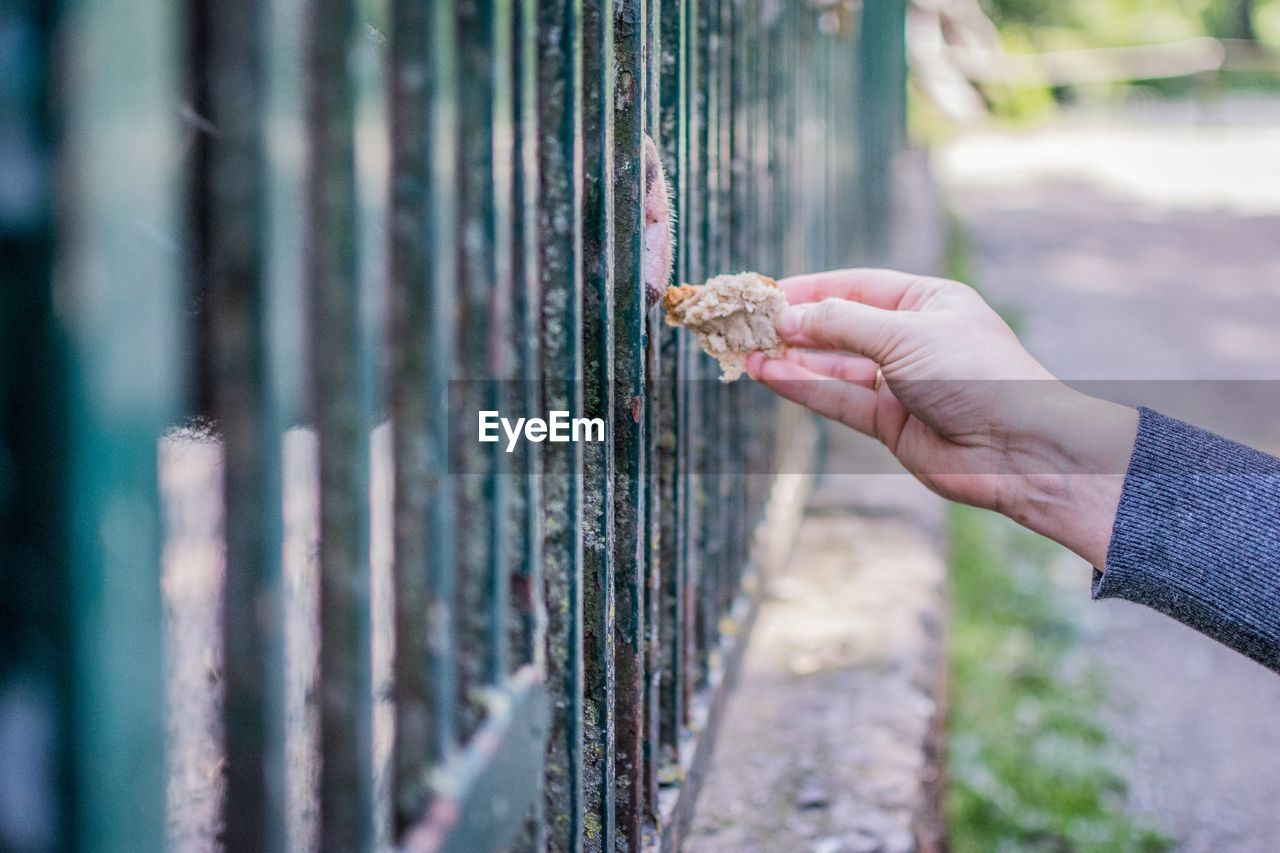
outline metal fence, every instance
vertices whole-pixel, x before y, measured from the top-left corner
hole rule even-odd
[[[15,0],[0,9],[0,519],[0,849],[299,849],[612,850],[678,846],[759,579],[762,519],[782,498],[776,460],[803,428],[748,382],[720,385],[714,364],[642,301],[642,134],[657,140],[672,184],[679,281],[747,268],[778,275],[870,257],[887,236],[892,160],[903,136],[902,0],[602,0],[185,0]],[[475,441],[474,409],[574,412],[605,419],[606,442],[523,444],[516,453]]]

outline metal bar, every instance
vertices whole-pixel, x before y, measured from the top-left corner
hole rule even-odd
[[[433,733],[437,713],[431,689],[432,638],[428,617],[431,608],[430,545],[428,526],[431,510],[430,471],[432,420],[441,414],[432,410],[429,395],[431,347],[430,289],[422,285],[431,279],[432,261],[430,234],[430,160],[427,143],[432,129],[428,87],[432,78],[430,6],[416,0],[392,0],[389,72],[391,165],[388,277],[388,397],[392,428],[394,476],[394,562],[395,614],[393,774],[391,787],[392,831],[398,837],[424,810],[428,795],[426,770],[439,756]]]
[[[511,275],[513,291],[513,326],[519,343],[515,375],[519,379],[518,394],[522,408],[531,415],[540,412],[542,393],[540,372],[542,287],[539,273],[540,247],[539,213],[538,60],[537,0],[518,0],[513,27],[513,147],[515,166],[512,185],[512,240]],[[516,661],[544,666],[546,617],[542,583],[543,512],[540,443],[524,442],[519,463],[523,480],[517,518],[518,532],[512,563],[519,592],[516,603],[519,618],[511,633]]]
[[[858,166],[859,203],[862,222],[860,250],[873,257],[882,256],[889,234],[888,210],[892,161],[902,135],[901,120],[898,116],[901,106],[901,90],[905,93],[905,60],[902,31],[905,9],[905,0],[888,0],[884,2],[868,4],[862,9],[857,52],[857,64],[860,85],[854,106],[862,120],[859,125],[860,159]],[[892,32],[896,37],[885,37]]]
[[[716,273],[730,271],[734,260],[732,243],[724,223],[732,162],[725,160],[722,139],[726,132],[725,99],[730,88],[725,54],[736,55],[734,33],[735,11],[727,0],[718,0],[709,9],[708,80],[708,171],[707,184],[709,232],[708,241],[708,266]],[[714,638],[719,636],[723,617],[736,590],[731,578],[734,547],[731,535],[733,520],[730,498],[733,479],[731,467],[735,449],[734,426],[735,418],[730,406],[729,385],[716,380],[709,391],[715,396],[716,416],[714,434],[720,438],[714,444],[708,464],[714,497],[714,527],[711,535],[716,563],[716,620],[711,626]],[[719,374],[717,364],[708,378]],[[754,8],[754,4],[744,4],[743,9]]]
[[[513,0],[494,0],[487,78],[491,86],[490,144],[492,148],[490,168],[493,261],[489,300],[489,316],[492,330],[487,339],[495,409],[509,411],[508,403],[517,403],[520,395],[511,387],[516,339],[512,269],[514,143],[512,57]],[[510,454],[494,452],[488,489],[490,505],[488,574],[485,594],[488,609],[486,677],[490,684],[500,683],[507,674],[512,619],[510,597],[513,493]]]
[[[284,849],[284,811],[282,685],[283,656],[280,587],[280,427],[273,420],[266,337],[267,283],[262,111],[263,59],[258,33],[264,9],[256,0],[243,0],[216,9],[200,4],[195,12],[196,34],[204,36],[204,120],[215,129],[198,149],[204,181],[194,186],[202,244],[196,250],[207,306],[209,402],[224,448],[223,484],[226,561],[222,614],[224,747],[227,759],[227,791],[224,803],[225,844],[229,850]]]
[[[538,4],[538,177],[539,283],[542,293],[542,398],[546,411],[582,412],[583,356],[583,270],[582,4],[580,0],[547,0]],[[583,467],[581,443],[547,444],[543,457],[543,499],[545,526],[541,557],[547,602],[546,679],[554,713],[549,736],[544,775],[547,850],[571,853],[581,850],[585,833],[583,822]]]
[[[433,248],[431,278],[426,287],[430,323],[427,388],[430,416],[426,422],[428,505],[431,509],[428,533],[431,597],[427,616],[433,730],[428,759],[437,764],[457,749],[460,724],[458,677],[455,659],[458,637],[455,620],[458,565],[455,560],[457,476],[451,474],[452,421],[445,416],[451,406],[450,381],[453,375],[458,321],[456,282],[459,256],[456,218],[459,162],[456,22],[452,0],[436,0],[430,5],[427,80],[429,115],[428,241]],[[410,808],[412,804],[400,803],[399,808]]]
[[[502,329],[501,306],[495,306],[498,276],[496,243],[495,122],[497,111],[494,72],[495,22],[502,0],[454,5],[459,66],[457,88],[460,110],[456,210],[458,261],[455,281],[458,335],[453,356],[454,387],[463,398],[449,403],[456,411],[499,410],[499,354],[494,344]],[[455,526],[456,596],[454,616],[458,629],[454,666],[458,666],[461,736],[465,740],[477,730],[486,712],[482,692],[495,670],[494,614],[490,607],[494,591],[494,574],[501,552],[502,514],[497,505],[498,472],[504,453],[495,445],[476,444],[473,424],[456,422],[451,440],[456,507]]]
[[[511,60],[512,122],[511,240],[512,324],[515,362],[508,397],[527,417],[541,413],[542,386],[540,380],[541,284],[539,276],[538,185],[537,0],[516,0],[512,24],[512,53]],[[513,609],[509,643],[515,664],[531,666],[540,675],[545,669],[546,610],[542,574],[543,511],[540,443],[523,442],[513,459],[510,509],[512,547],[507,556],[511,580]],[[512,845],[512,850],[543,851],[547,849],[545,802],[543,791],[544,772],[540,766],[532,772],[531,801],[520,835]],[[539,766],[545,761],[545,755],[538,755]]]
[[[690,388],[698,399],[691,426],[696,435],[695,490],[691,499],[699,509],[700,598],[699,617],[699,686],[705,686],[710,676],[718,617],[717,608],[721,541],[718,535],[720,504],[714,497],[717,484],[713,469],[718,443],[719,404],[716,378],[718,371],[715,362],[698,349],[696,380]],[[695,190],[697,243],[693,248],[698,254],[699,279],[705,278],[718,265],[713,242],[715,235],[711,214],[711,150],[713,116],[711,109],[711,84],[715,77],[711,42],[715,11],[713,3],[701,3],[698,7],[696,25],[697,40],[691,60],[695,67],[691,75],[695,89],[694,107],[696,116],[696,167]]]
[[[369,521],[369,420],[365,398],[363,306],[357,254],[357,192],[354,143],[355,94],[349,59],[356,31],[355,5],[339,0],[316,0],[310,5],[306,48],[309,163],[307,210],[310,329],[310,406],[318,440],[320,664],[318,676],[321,756],[319,840],[323,850],[370,850],[373,840],[372,787]]]
[[[683,415],[680,425],[682,435],[688,440],[683,460],[684,529],[686,656],[684,699],[686,723],[689,719],[690,701],[701,679],[705,661],[701,614],[702,539],[700,517],[703,506],[700,473],[700,456],[704,435],[698,427],[701,414],[700,395],[703,355],[695,341],[685,334],[681,339],[684,371],[680,377]],[[683,165],[685,180],[682,187],[683,198],[679,208],[679,221],[684,223],[681,245],[686,259],[685,280],[697,282],[706,274],[700,249],[701,242],[699,178],[699,129],[702,119],[697,103],[699,58],[698,3],[690,0],[684,4],[683,41],[682,110],[686,119],[681,134],[684,146]]]
[[[182,31],[173,7],[98,0],[65,6],[20,8],[5,22],[14,54],[5,63],[31,62],[20,75],[6,77],[6,86],[30,96],[44,88],[56,57],[54,104],[62,108],[55,127],[40,127],[44,104],[29,103],[36,126],[6,120],[6,130],[34,129],[29,162],[6,160],[6,168],[31,170],[33,195],[6,192],[0,210],[44,232],[28,246],[33,289],[22,308],[34,325],[22,331],[51,346],[23,352],[13,372],[38,380],[31,403],[39,431],[21,436],[15,460],[34,489],[20,496],[48,494],[49,525],[56,538],[34,552],[5,551],[37,580],[31,592],[48,590],[40,581],[50,577],[57,605],[30,668],[4,672],[5,704],[54,726],[43,743],[38,726],[17,736],[50,759],[44,767],[26,765],[44,813],[29,808],[20,818],[32,835],[15,839],[18,846],[119,851],[160,848],[164,843],[163,671],[160,584],[161,517],[157,492],[157,446],[161,431],[177,415],[182,367],[172,348],[177,330],[181,263],[177,168],[179,164],[177,34]],[[59,9],[57,48],[49,37]],[[57,168],[58,188],[53,190],[48,169]],[[0,304],[14,305],[23,297],[7,295]],[[43,668],[56,660],[56,676]]]
[[[648,310],[645,317],[644,412],[645,497],[643,518],[644,636],[644,716],[643,747],[644,820],[649,824],[658,821],[658,773],[662,760],[660,729],[661,704],[660,685],[664,664],[661,641],[661,600],[663,571],[661,544],[660,468],[662,461],[659,433],[664,411],[674,400],[661,390],[663,325],[656,310]],[[660,0],[646,0],[645,58],[646,124],[650,138],[662,139],[660,106],[661,76],[661,4]],[[648,191],[646,171],[642,189],[647,197]]]
[[[613,380],[610,392],[614,398],[612,427],[614,492],[613,539],[614,582],[615,734],[616,819],[621,847],[638,851],[643,837],[643,750],[645,680],[644,537],[645,472],[644,363],[645,304],[642,272],[644,179],[641,149],[646,101],[645,33],[647,26],[644,0],[616,0],[613,17],[614,27],[613,55],[617,58],[614,95],[613,202]]]
[[[0,767],[25,766],[22,780],[29,807],[13,811],[0,827],[0,849],[70,848],[83,834],[74,794],[80,762],[72,742],[75,727],[74,626],[64,607],[73,595],[71,554],[66,545],[66,526],[70,519],[69,459],[70,352],[54,311],[55,214],[54,195],[55,145],[52,88],[54,9],[34,1],[9,5],[3,20],[11,47],[0,55],[0,78],[8,82],[0,96],[0,118],[11,141],[6,167],[15,178],[0,193],[0,267],[6,271],[0,293],[0,451],[7,461],[6,494],[0,501],[0,542],[7,559],[0,561],[0,610],[7,616],[0,624],[0,701],[7,709],[25,709],[28,723],[8,726],[17,735],[0,747]]]
[[[583,66],[584,82],[583,123],[585,178],[583,201],[584,230],[583,251],[584,282],[583,310],[584,414],[614,425],[614,339],[613,272],[614,232],[613,172],[615,67],[613,22],[615,9],[611,0],[589,0],[584,5]],[[586,850],[613,850],[615,846],[615,763],[614,562],[614,449],[611,441],[584,445],[584,633],[585,637],[584,732],[584,825]]]
[[[656,487],[649,500],[656,508],[658,549],[654,558],[659,568],[660,580],[657,646],[662,658],[654,661],[660,673],[658,698],[659,778],[666,782],[676,781],[680,729],[683,723],[683,698],[685,623],[683,616],[684,572],[682,516],[681,461],[687,452],[687,436],[680,428],[682,393],[678,379],[683,362],[683,340],[678,330],[660,323],[648,333],[661,351],[650,397],[656,416],[650,424],[654,446]],[[684,219],[681,203],[684,196],[682,80],[684,53],[684,0],[663,0],[660,18],[659,48],[654,64],[659,80],[657,136],[671,190],[676,229],[674,268],[677,281],[686,280],[687,259],[683,246]]]

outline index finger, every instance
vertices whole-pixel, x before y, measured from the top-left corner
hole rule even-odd
[[[802,304],[834,298],[858,302],[882,309],[897,310],[909,306],[912,296],[928,286],[928,277],[893,270],[868,268],[852,268],[789,277],[778,282],[791,304]]]

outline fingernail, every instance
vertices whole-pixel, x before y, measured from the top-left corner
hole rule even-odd
[[[797,334],[800,330],[801,323],[804,310],[802,306],[788,306],[777,318],[775,324],[777,330],[784,338]]]

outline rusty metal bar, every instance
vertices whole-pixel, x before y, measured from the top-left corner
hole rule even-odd
[[[583,310],[584,416],[602,418],[606,424],[615,424],[614,378],[614,98],[616,79],[614,48],[614,5],[612,0],[586,0],[583,10],[583,141],[584,173],[583,212]],[[615,472],[613,443],[608,441],[584,444],[584,600],[584,849],[612,851],[615,847],[615,670],[613,616],[615,609]]]
[[[616,820],[621,848],[637,851],[641,845],[644,820],[645,607],[644,510],[646,498],[644,337],[645,333],[644,283],[642,279],[644,175],[641,150],[646,104],[647,67],[644,46],[647,27],[645,0],[614,0],[614,52],[617,59],[615,74],[613,153],[613,380],[610,392],[614,398],[612,426],[614,491],[613,544],[614,579],[615,739]]]
[[[540,411],[543,391],[541,379],[541,304],[539,207],[538,12],[536,0],[516,0],[513,12],[511,56],[512,121],[511,244],[512,328],[514,364],[508,398],[531,417]],[[513,487],[510,507],[511,547],[507,556],[512,593],[509,645],[514,663],[544,674],[547,615],[542,573],[544,516],[541,443],[524,442],[512,462]],[[530,771],[533,782],[529,812],[513,849],[543,851],[548,847],[543,786],[545,755],[538,755],[538,768]]]
[[[310,5],[306,49],[309,165],[307,205],[310,354],[310,410],[318,441],[320,658],[318,680],[320,724],[320,798],[319,839],[323,850],[370,850],[373,842],[372,787],[369,520],[370,417],[367,410],[362,288],[359,273],[355,141],[355,89],[350,60],[358,30],[354,4],[340,0],[314,0]]]
[[[389,68],[391,171],[388,247],[388,400],[392,431],[394,476],[394,685],[395,721],[391,791],[392,832],[399,836],[423,811],[429,795],[425,770],[442,755],[432,729],[437,715],[431,683],[432,656],[430,546],[432,423],[441,417],[430,399],[432,342],[431,289],[423,285],[432,278],[431,167],[428,144],[432,132],[431,87],[435,77],[431,51],[431,6],[417,0],[392,0]]]
[[[196,283],[207,299],[207,398],[223,447],[224,530],[226,557],[222,618],[224,748],[227,756],[227,788],[223,806],[227,850],[285,849],[282,693],[283,645],[280,588],[280,441],[268,379],[267,301],[269,297],[264,186],[264,60],[259,31],[265,7],[255,0],[239,0],[218,7],[201,3],[192,6],[193,35],[202,48],[202,66],[196,71],[204,113],[196,162],[193,207],[200,240],[196,247]]]
[[[539,284],[542,294],[541,332],[543,405],[547,411],[582,411],[583,357],[583,234],[582,39],[583,13],[581,0],[547,0],[538,4],[538,176]],[[559,711],[552,716],[543,780],[547,850],[568,853],[582,850],[585,833],[583,780],[584,662],[583,611],[583,465],[582,444],[547,444],[543,457],[544,538],[541,555],[547,613],[546,644],[546,678],[552,706]]]
[[[680,733],[684,723],[684,691],[686,660],[684,518],[684,484],[688,443],[687,431],[682,430],[683,396],[679,380],[685,360],[684,342],[677,330],[655,321],[650,333],[651,345],[661,351],[655,359],[659,369],[651,373],[651,402],[657,414],[650,421],[655,478],[649,500],[656,519],[655,574],[658,580],[655,667],[658,683],[656,749],[657,779],[666,786],[678,781]],[[685,11],[687,4],[681,0],[664,0],[658,13],[658,47],[652,66],[658,79],[656,138],[663,156],[674,210],[684,210],[687,103],[682,96],[686,69]],[[687,255],[683,248],[684,216],[679,216],[675,224],[674,276],[677,282],[687,280]]]
[[[499,279],[496,226],[497,204],[495,127],[497,104],[494,57],[497,19],[502,13],[503,0],[454,5],[458,59],[458,164],[454,218],[458,253],[454,282],[456,294],[455,349],[452,355],[453,390],[448,406],[456,411],[501,410],[499,377],[500,359],[496,345],[507,307],[495,304],[497,295],[509,290]],[[497,445],[476,444],[473,423],[462,423],[455,417],[451,447],[455,493],[454,568],[456,580],[455,619],[457,645],[453,665],[457,667],[461,739],[467,740],[484,720],[483,691],[495,672],[493,581],[502,550],[499,469],[505,455]]]
[[[454,401],[450,393],[458,328],[456,275],[459,261],[459,237],[455,218],[458,199],[459,143],[458,64],[454,4],[449,0],[435,0],[430,4],[427,82],[431,127],[426,140],[430,162],[427,221],[429,243],[434,250],[429,281],[425,284],[430,322],[427,388],[428,406],[433,416],[426,421],[428,504],[431,510],[428,525],[428,573],[431,590],[427,618],[433,732],[428,756],[435,763],[449,759],[457,751],[460,727],[458,673],[454,657],[458,641],[455,619],[458,564],[455,560],[457,477],[450,474],[455,439],[454,424],[446,415]],[[412,808],[412,803],[399,803],[398,808]]]

